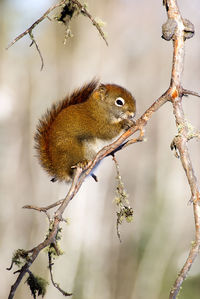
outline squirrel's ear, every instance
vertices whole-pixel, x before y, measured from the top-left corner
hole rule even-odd
[[[101,84],[97,90],[93,93],[93,97],[97,98],[95,99],[103,100],[105,97],[107,93],[107,89],[105,85]]]
[[[101,84],[98,89],[101,94],[106,94],[107,90],[106,85],[102,84]]]

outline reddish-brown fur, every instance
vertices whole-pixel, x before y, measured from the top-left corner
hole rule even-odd
[[[93,80],[81,88],[76,90],[69,96],[57,103],[58,104],[53,104],[50,110],[48,109],[47,111],[39,121],[39,123],[37,127],[37,131],[34,138],[35,140],[35,147],[38,153],[38,156],[41,164],[47,171],[50,175],[54,175],[54,168],[52,164],[49,149],[49,130],[52,124],[60,112],[64,109],[71,105],[82,103],[88,100],[93,91],[97,88],[98,84],[98,80]]]
[[[58,103],[53,105],[46,113],[39,122],[35,136],[35,146],[39,160],[43,168],[47,171],[49,175],[53,176],[53,180],[68,181],[73,179],[74,170],[71,168],[79,163],[79,165],[93,159],[97,153],[102,147],[111,142],[132,124],[132,118],[135,112],[135,101],[130,92],[118,85],[114,84],[98,84],[98,81],[95,80],[77,90],[70,96]]]

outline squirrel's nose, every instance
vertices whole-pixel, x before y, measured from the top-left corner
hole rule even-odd
[[[135,115],[135,114],[136,113],[127,111],[127,115],[128,119],[133,119]]]

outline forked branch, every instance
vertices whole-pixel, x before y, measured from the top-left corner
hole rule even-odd
[[[123,134],[120,138],[110,145],[103,148],[97,155],[93,161],[90,161],[85,170],[78,167],[76,169],[75,176],[70,189],[67,195],[64,200],[56,202],[56,204],[51,205],[45,208],[40,208],[32,206],[25,206],[25,208],[31,208],[40,211],[45,212],[49,209],[56,206],[58,204],[60,204],[59,208],[55,212],[53,219],[51,221],[51,228],[50,232],[43,242],[38,245],[32,249],[28,251],[29,256],[28,260],[25,264],[21,269],[17,278],[15,282],[11,288],[9,299],[13,298],[16,290],[22,279],[27,272],[30,267],[37,257],[41,250],[55,242],[55,238],[57,233],[59,229],[60,222],[64,220],[62,216],[66,208],[71,200],[75,195],[78,191],[85,179],[89,174],[95,166],[101,160],[116,149],[122,144],[132,135],[138,131],[143,133],[143,128],[151,117],[153,113],[157,111],[169,98],[168,96],[168,92],[167,92],[153,103],[140,118],[136,121],[135,125]],[[141,137],[132,140],[130,144],[141,141]]]
[[[187,143],[190,138],[188,138],[190,131],[187,121],[184,114],[182,103],[182,96],[185,94],[190,94],[198,96],[200,95],[194,92],[185,90],[182,86],[182,76],[184,64],[185,46],[185,40],[192,37],[194,34],[194,27],[190,21],[183,19],[179,10],[176,0],[167,0],[164,1],[169,21],[173,20],[174,23],[172,35],[171,37],[173,41],[173,60],[171,80],[171,100],[173,107],[173,111],[175,118],[178,134],[172,143],[177,151],[178,150],[180,159],[190,187],[193,206],[195,225],[195,241],[192,246],[188,257],[183,267],[179,273],[169,296],[170,299],[175,299],[180,291],[180,288],[188,273],[193,263],[196,258],[200,248],[200,226],[199,187],[197,181],[188,149]]]

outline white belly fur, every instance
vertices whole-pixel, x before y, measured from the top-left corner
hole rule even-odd
[[[110,140],[104,140],[97,138],[91,141],[87,141],[84,145],[85,158],[89,160],[93,159],[96,155],[103,147],[112,143],[116,140],[117,140],[120,135]]]

